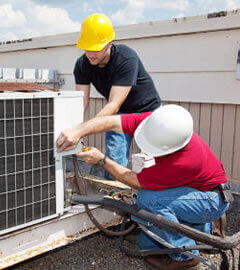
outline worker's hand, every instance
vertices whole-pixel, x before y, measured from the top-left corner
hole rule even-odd
[[[61,133],[57,139],[56,143],[57,147],[57,152],[67,151],[70,150],[74,149],[77,145],[80,139],[79,132],[77,127],[73,127],[75,128],[67,129],[65,130],[61,132]]]
[[[98,161],[104,158],[104,154],[96,148],[94,147],[89,147],[89,151],[83,152],[76,154],[80,157],[83,158],[84,161],[89,164],[97,164]]]

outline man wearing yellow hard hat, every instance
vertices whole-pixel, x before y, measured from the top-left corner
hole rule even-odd
[[[82,24],[81,34],[76,46],[86,52],[75,62],[74,73],[76,85],[76,89],[84,91],[84,109],[86,110],[88,106],[90,89],[91,82],[98,92],[106,98],[108,102],[95,116],[100,116],[117,114],[126,114],[153,111],[160,106],[161,100],[155,87],[152,79],[145,69],[136,52],[132,49],[125,45],[116,45],[112,44],[115,34],[111,21],[108,17],[103,14],[94,13],[86,18]],[[113,132],[106,132],[106,155],[123,166],[127,166],[129,155],[129,150],[131,142],[131,137],[125,134]],[[110,175],[106,173],[105,178],[111,179]]]

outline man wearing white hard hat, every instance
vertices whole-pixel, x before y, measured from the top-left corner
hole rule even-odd
[[[116,163],[95,148],[90,148],[90,150],[79,154],[87,163],[100,165],[120,181],[138,190],[137,201],[139,208],[161,215],[169,220],[187,225],[209,234],[213,233],[213,222],[221,217],[229,207],[229,201],[220,194],[219,189],[227,180],[223,166],[208,146],[193,130],[193,122],[191,114],[181,106],[175,105],[165,105],[152,112],[123,115],[107,116],[95,118],[83,123],[68,131],[68,134],[72,134],[71,138],[59,138],[57,142],[58,152],[75,147],[80,138],[90,134],[111,130],[124,133],[135,138],[137,144],[142,151],[155,158],[155,165],[143,169],[140,173],[136,173]],[[200,269],[199,261],[178,253],[168,255],[148,256],[144,261],[157,269]],[[174,246],[178,247],[195,245],[195,241],[187,237],[156,226],[150,226],[150,230]],[[164,248],[157,242],[141,231],[138,242],[140,249],[149,250]],[[198,250],[193,250],[193,254],[198,254]]]

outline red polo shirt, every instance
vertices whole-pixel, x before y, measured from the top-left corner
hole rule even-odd
[[[137,176],[139,182],[144,189],[155,190],[162,190],[173,187],[184,186],[195,188],[203,191],[212,189],[221,183],[227,182],[227,180],[223,166],[206,143],[194,132],[192,137],[187,146],[180,150],[171,154],[164,156],[155,158],[155,165],[149,168],[144,168]],[[138,126],[145,118],[151,114],[151,112],[145,113],[138,113],[125,115],[121,115],[121,119],[123,132],[133,137],[135,131]],[[160,132],[161,130],[155,132]]]

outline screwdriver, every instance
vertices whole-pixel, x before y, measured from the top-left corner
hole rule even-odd
[[[82,144],[82,151],[85,152],[89,150],[87,145],[86,147],[83,142],[81,142]]]

